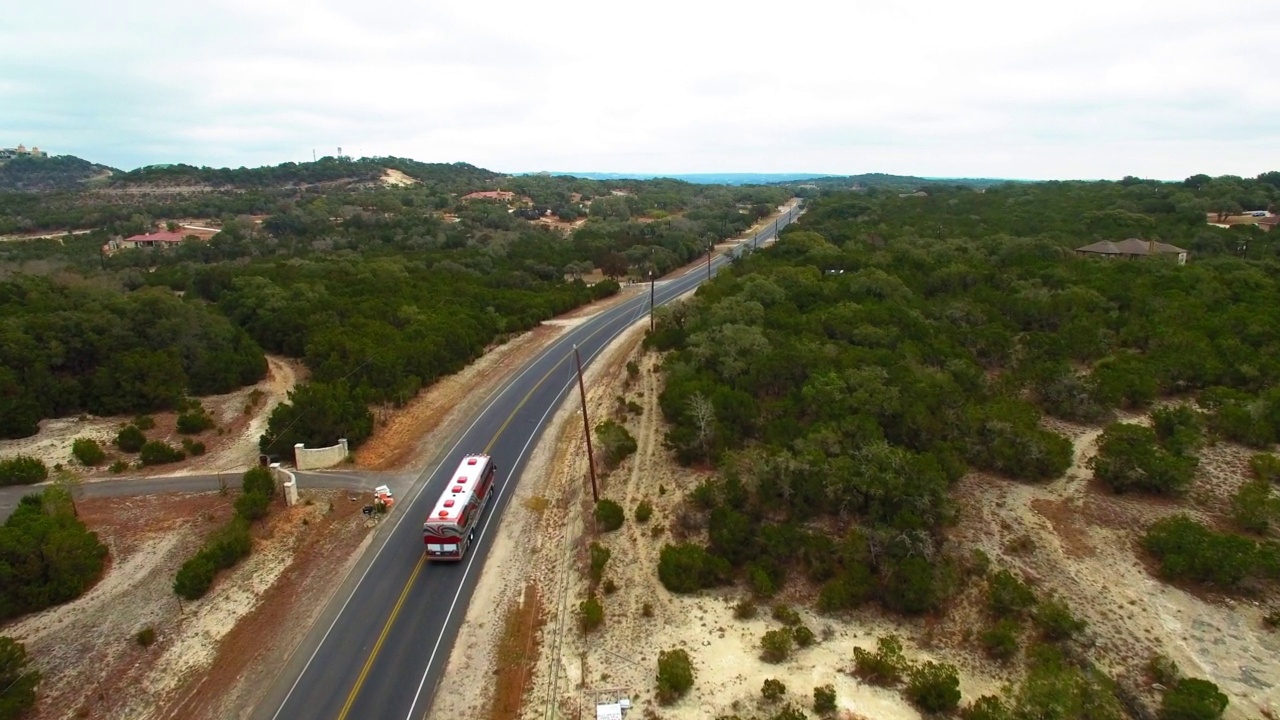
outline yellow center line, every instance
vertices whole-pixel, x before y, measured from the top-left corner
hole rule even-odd
[[[353,687],[338,717],[339,720],[344,720],[349,712],[367,675],[407,597],[413,584],[425,563],[426,556],[424,553],[420,558],[411,575],[404,587]]]
[[[408,579],[373,648],[349,694],[337,720],[345,720],[352,707],[373,664],[417,577],[425,564],[426,556],[424,552],[411,575]],[[562,360],[549,369],[525,395],[514,408],[485,447],[484,453],[488,454],[514,418],[531,397],[561,365]],[[580,340],[578,344],[582,344],[602,331],[611,324],[606,322],[599,328]]]

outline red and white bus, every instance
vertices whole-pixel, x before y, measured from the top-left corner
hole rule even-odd
[[[423,534],[426,553],[429,560],[461,560],[475,537],[475,528],[494,488],[496,467],[489,455],[477,454],[464,457],[453,477],[439,498],[423,526]]]

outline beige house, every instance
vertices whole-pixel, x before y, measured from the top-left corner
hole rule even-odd
[[[1136,238],[1130,238],[1119,242],[1101,241],[1078,248],[1074,251],[1079,255],[1099,256],[1111,258],[1127,258],[1167,256],[1176,257],[1178,265],[1185,265],[1187,257],[1187,251],[1173,245],[1152,240],[1143,240]]]

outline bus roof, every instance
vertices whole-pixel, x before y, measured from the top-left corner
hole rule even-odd
[[[490,456],[481,454],[465,456],[451,477],[449,483],[441,494],[426,522],[445,524],[458,524],[462,511],[471,500],[479,480],[490,464]]]

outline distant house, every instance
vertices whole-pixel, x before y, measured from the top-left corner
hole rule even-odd
[[[1187,257],[1187,251],[1173,245],[1152,240],[1148,241],[1135,238],[1130,238],[1119,242],[1101,241],[1075,249],[1076,254],[1114,258],[1126,258],[1168,256],[1176,256],[1178,265],[1184,265]]]
[[[505,191],[478,191],[467,194],[461,198],[464,200],[496,200],[505,202],[514,199],[515,196],[513,192]]]
[[[19,157],[46,157],[46,153],[37,147],[33,147],[29,151],[24,145],[20,144],[15,148],[0,148],[0,160],[10,160]]]
[[[102,249],[107,252],[112,252],[125,249],[156,248],[170,247],[182,242],[189,235],[178,232],[159,231],[152,233],[131,236],[123,239],[113,238]]]

